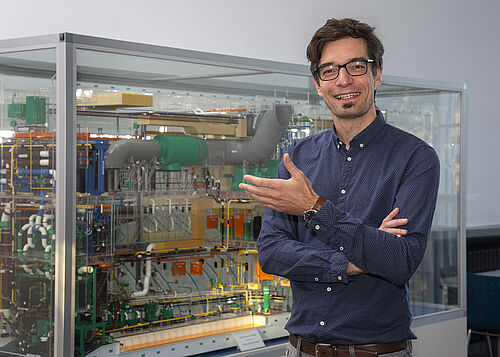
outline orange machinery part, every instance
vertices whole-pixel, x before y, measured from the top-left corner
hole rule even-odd
[[[190,262],[190,274],[192,275],[201,276],[202,274],[202,263],[201,261],[197,261],[193,260],[191,261]]]
[[[263,272],[260,266],[257,256],[255,256],[255,274],[259,280],[270,280],[274,279],[274,275]]]
[[[186,275],[186,262],[184,261],[174,261],[172,265],[172,276],[181,276]]]

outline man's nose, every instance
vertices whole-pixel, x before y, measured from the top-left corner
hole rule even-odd
[[[337,81],[337,85],[342,86],[344,86],[352,83],[353,79],[352,76],[349,75],[345,67],[341,67],[343,68],[340,68],[339,74],[336,80]]]

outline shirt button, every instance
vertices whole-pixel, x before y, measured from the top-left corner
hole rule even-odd
[[[343,245],[342,247],[341,245],[339,248],[340,251],[343,251],[344,249]]]
[[[325,322],[324,321],[320,321],[320,325],[323,326],[325,325]]]
[[[319,278],[317,277],[315,277],[315,281],[319,281]]]
[[[318,230],[320,229],[320,225],[315,225],[315,229]]]
[[[346,192],[345,188],[344,190],[343,188],[341,191],[341,194],[345,194]]]
[[[336,278],[340,281],[342,280],[342,277],[340,275]]]
[[[327,287],[326,291],[327,290],[329,293],[331,291],[331,287]]]
[[[350,157],[351,156],[347,157],[347,161],[349,161],[349,162],[353,159]]]
[[[363,148],[364,146],[363,142],[362,144],[361,142],[359,145],[360,148]]]

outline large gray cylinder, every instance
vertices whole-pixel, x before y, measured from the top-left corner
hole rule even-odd
[[[274,151],[283,133],[287,127],[291,119],[292,113],[292,105],[287,105],[275,104],[273,108],[264,112],[263,116],[254,135],[251,139],[245,140],[226,139],[224,140],[206,140],[209,154],[208,157],[208,163],[218,165],[241,165],[244,161],[253,164],[261,163],[268,159]]]

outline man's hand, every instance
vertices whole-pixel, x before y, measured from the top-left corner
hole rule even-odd
[[[398,228],[397,227],[404,225],[408,223],[408,218],[398,219],[394,219],[399,212],[399,208],[395,208],[394,210],[390,212],[388,216],[383,220],[381,225],[378,229],[395,235],[399,237],[407,234],[407,230]]]
[[[253,198],[258,201],[265,207],[281,212],[294,215],[303,215],[305,211],[312,207],[317,200],[319,196],[315,193],[309,180],[302,171],[295,166],[287,153],[283,158],[284,165],[291,174],[291,178],[287,180],[279,179],[271,179],[261,178],[250,175],[245,175],[244,179],[251,184],[240,183],[239,187],[244,190]],[[394,219],[399,212],[399,208],[395,208],[383,221],[378,229],[399,236],[405,235],[407,231],[403,229],[395,228],[407,223],[408,219]],[[367,272],[350,262],[348,262],[347,275],[355,275]]]
[[[305,211],[311,208],[315,203],[319,197],[314,191],[309,180],[302,171],[295,166],[287,153],[283,157],[284,165],[291,174],[291,178],[287,180],[279,179],[271,179],[261,178],[245,174],[244,179],[251,184],[240,183],[239,187],[247,192],[253,198],[258,201],[265,207],[281,212],[294,215],[303,215]]]
[[[347,273],[348,277],[350,275],[356,275],[364,273],[366,273],[367,272],[358,267],[351,262],[349,260],[348,264]]]

